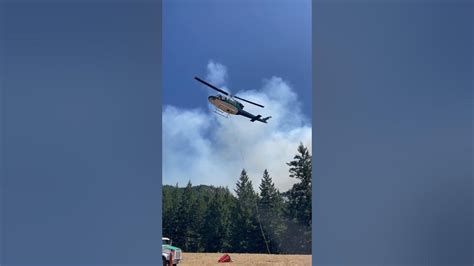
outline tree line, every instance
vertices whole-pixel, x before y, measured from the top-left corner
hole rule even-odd
[[[193,186],[190,182],[184,187],[164,185],[163,190],[163,236],[170,237],[175,245],[187,252],[224,252],[247,253],[296,254],[311,254],[312,209],[311,205],[312,193],[312,157],[309,150],[301,143],[297,149],[297,153],[291,161],[287,163],[289,167],[289,177],[298,180],[288,191],[281,192],[276,188],[269,172],[264,170],[258,192],[254,190],[252,182],[243,168],[234,190],[235,195],[226,187],[219,187],[203,185]]]

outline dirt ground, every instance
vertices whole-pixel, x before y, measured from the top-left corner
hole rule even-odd
[[[257,254],[245,254],[229,253],[229,254],[233,262],[229,263],[217,263],[218,259],[225,254],[217,253],[183,253],[182,256],[183,260],[177,265],[182,266],[207,265],[225,266],[226,265],[230,266],[239,265],[250,265],[263,266],[272,265],[283,266],[287,265],[296,266],[302,266],[311,265],[312,261],[311,255],[279,255]]]

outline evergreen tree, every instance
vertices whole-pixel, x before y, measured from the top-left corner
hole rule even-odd
[[[219,232],[221,233],[222,237],[221,242],[222,240],[220,251],[222,252],[226,252],[230,251],[232,247],[231,244],[231,240],[232,218],[232,211],[235,209],[236,199],[231,193],[227,187],[222,191],[222,199],[220,207],[220,212],[221,219]]]
[[[178,209],[181,204],[181,194],[179,190],[178,183],[175,187],[169,186],[165,186],[163,189],[163,215],[162,219],[163,233],[162,231],[163,236],[169,237],[173,239],[177,235],[178,215]]]
[[[171,233],[171,221],[173,215],[171,214],[172,208],[171,203],[172,205],[171,196],[171,190],[163,188],[162,195],[162,232],[163,236],[169,236]]]
[[[205,218],[205,221],[203,225],[203,237],[205,249],[208,252],[226,252],[229,248],[229,235],[230,231],[229,228],[231,220],[230,216],[231,212],[230,208],[231,206],[230,202],[228,202],[229,197],[230,191],[222,191],[215,188],[214,194],[209,204]]]
[[[283,199],[277,188],[275,186],[267,170],[265,169],[261,183],[259,187],[260,191],[259,208],[260,220],[265,233],[266,239],[271,253],[279,253],[281,250],[282,239],[285,228],[285,222],[283,216]]]
[[[289,176],[298,180],[290,190],[284,193],[279,192],[267,170],[264,171],[258,194],[254,191],[252,184],[244,168],[235,187],[235,196],[226,188],[201,185],[194,188],[190,182],[184,187],[163,186],[163,236],[170,237],[175,245],[189,252],[225,252],[266,253],[267,249],[261,230],[263,230],[271,253],[311,253],[311,229],[312,213],[311,208],[312,186],[312,158],[307,148],[300,144],[293,159],[287,163],[289,167]]]
[[[199,252],[204,250],[204,245],[203,247],[202,241],[203,233],[202,235],[204,220],[204,216],[206,212],[206,207],[205,194],[201,191],[197,191],[197,193],[193,192],[194,194],[194,200],[191,204],[191,209],[188,218],[190,226],[189,227],[188,251],[191,252]]]
[[[299,179],[299,183],[295,184],[289,192],[289,207],[293,217],[295,217],[306,226],[311,226],[312,216],[312,210],[311,206],[312,202],[312,157],[306,147],[301,142],[297,150],[298,154],[295,155],[293,160],[287,164],[290,168],[290,177]]]
[[[295,253],[298,252],[311,253],[311,233],[312,211],[312,157],[307,149],[301,142],[292,161],[286,164],[289,166],[290,177],[300,180],[286,193],[288,200],[286,208],[289,220],[286,235],[289,237],[292,235],[298,235],[300,238],[289,238],[284,247],[291,252]]]
[[[205,250],[208,252],[218,252],[221,244],[219,230],[220,223],[219,214],[219,205],[221,204],[219,201],[218,192],[216,189],[214,196],[210,201],[205,218],[205,222],[203,225],[203,229],[204,237],[203,237],[205,244]]]
[[[255,252],[261,252],[262,250],[261,245],[263,242],[257,220],[256,211],[257,196],[253,188],[252,182],[250,181],[244,168],[242,171],[235,190],[237,198],[233,214],[234,216],[233,221],[232,240],[232,247],[234,252],[246,253]]]
[[[184,251],[188,251],[192,246],[192,241],[191,239],[194,235],[193,226],[192,224],[193,222],[190,218],[192,211],[193,202],[195,197],[192,189],[192,185],[190,181],[189,181],[182,195],[182,198],[178,207],[176,217],[177,222],[176,227],[176,233],[174,237],[175,244],[181,247]]]

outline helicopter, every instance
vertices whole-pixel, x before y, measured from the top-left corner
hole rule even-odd
[[[193,77],[198,81],[215,90],[222,93],[217,95],[208,97],[208,101],[218,109],[216,113],[221,115],[224,113],[234,115],[241,115],[250,119],[251,122],[260,121],[258,122],[267,123],[267,120],[271,118],[270,116],[263,118],[260,114],[254,115],[248,112],[243,110],[244,105],[235,99],[237,99],[255,105],[259,107],[264,108],[264,106],[254,102],[238,97],[218,88],[215,86],[203,80],[198,77]],[[223,117],[228,117],[227,115]]]

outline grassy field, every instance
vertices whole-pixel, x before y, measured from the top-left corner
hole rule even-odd
[[[238,265],[254,265],[259,266],[276,265],[280,266],[289,265],[296,266],[311,265],[312,259],[311,255],[279,255],[257,254],[245,254],[229,253],[229,254],[233,262],[229,263],[217,263],[218,259],[225,254],[217,253],[183,253],[183,259],[179,266],[210,265],[222,266],[227,265],[231,266]]]

